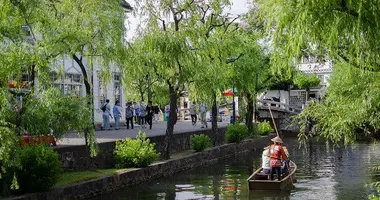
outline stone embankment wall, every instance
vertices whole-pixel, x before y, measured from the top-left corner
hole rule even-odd
[[[67,171],[74,170],[101,169],[114,167],[115,164],[114,155],[115,142],[108,142],[104,143],[99,143],[99,154],[95,157],[91,158],[88,154],[85,145],[60,147],[54,149],[60,154],[63,168]],[[184,151],[190,149],[190,135],[205,134],[212,138],[213,138],[212,130],[208,129],[209,130],[205,130],[189,132],[174,134],[172,138],[171,147],[171,152],[174,153]],[[156,144],[156,149],[160,152],[164,152],[164,134],[159,136],[149,137],[152,142]],[[219,128],[218,131],[223,139],[227,128]]]
[[[242,154],[251,152],[258,148],[260,149],[267,145],[271,136],[269,136],[247,140],[240,143],[225,144],[223,145],[211,148],[203,152],[196,153],[182,158],[173,159],[154,164],[145,168],[141,168],[111,176],[105,177],[68,186],[53,188],[50,192],[32,194],[28,194],[8,199],[11,200],[37,200],[41,199],[50,200],[56,200],[79,199],[90,198],[100,194],[108,193],[124,187],[133,186],[152,179],[164,177],[199,166],[217,163],[219,160],[237,156]]]

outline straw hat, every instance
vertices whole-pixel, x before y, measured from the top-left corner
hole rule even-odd
[[[282,139],[278,136],[276,137],[271,139],[271,141],[275,142],[276,143],[283,143]]]

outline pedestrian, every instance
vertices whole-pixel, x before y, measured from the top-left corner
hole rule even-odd
[[[154,119],[157,124],[159,120],[159,117],[160,109],[158,105],[157,105],[153,107],[154,115]]]
[[[103,116],[102,114],[103,119],[103,123],[102,130],[110,130],[110,116],[112,119],[112,116],[110,112],[111,110],[111,106],[109,104],[109,99],[106,99],[106,102],[102,105],[101,109],[103,112]]]
[[[193,104],[191,104],[190,109],[189,108],[191,117],[192,123],[192,125],[195,126],[197,121],[197,115],[196,102],[193,102]]]
[[[131,125],[131,129],[134,129],[133,119],[134,115],[132,114],[134,114],[134,110],[132,106],[132,102],[128,102],[126,110],[126,121],[127,129],[129,129],[129,122]]]
[[[119,105],[119,101],[116,101],[114,106],[113,109],[113,114],[115,121],[115,130],[119,130],[119,124],[121,116],[121,107]]]
[[[152,101],[148,101],[148,105],[146,107],[146,121],[149,125],[150,126],[149,129],[152,129],[152,119],[154,111],[154,109],[153,111]]]
[[[176,105],[174,119],[174,126],[177,122],[177,120],[178,116],[177,116],[179,111],[178,108],[178,106]]]
[[[167,104],[165,107],[165,121],[168,121],[170,110],[170,104]]]
[[[143,127],[141,128],[146,128],[146,106],[142,100],[142,102],[140,106],[140,115],[139,115],[140,122],[139,124]]]
[[[206,114],[207,112],[207,105],[205,103],[201,103],[199,108],[200,116],[202,125],[201,129],[202,128],[206,127],[207,128]]]
[[[134,107],[135,121],[136,125],[138,123],[139,125],[140,121],[140,104],[136,101],[134,101]]]

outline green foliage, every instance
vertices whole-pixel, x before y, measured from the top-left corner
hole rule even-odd
[[[117,163],[116,168],[141,167],[145,167],[149,165],[153,162],[158,158],[160,154],[156,151],[154,143],[150,143],[150,139],[146,138],[146,134],[140,131],[139,132],[135,139],[128,138],[122,141],[117,141],[115,149],[115,158]]]
[[[235,125],[230,125],[227,127],[226,136],[225,136],[227,141],[231,143],[239,142],[243,140],[248,137],[248,129],[246,125],[244,124],[233,124]]]
[[[86,99],[82,98],[74,98],[70,96],[62,94],[62,92],[55,88],[41,91],[38,98],[31,98],[25,105],[25,111],[22,116],[22,128],[26,130],[33,135],[45,135],[50,134],[50,129],[53,129],[53,134],[56,138],[60,138],[64,134],[71,130],[83,133],[84,129],[91,127],[91,121],[90,117],[92,113],[91,109],[86,105],[87,103]]]
[[[52,148],[41,145],[30,145],[18,150],[17,155],[20,161],[20,165],[15,169],[15,174],[18,180],[18,183],[20,187],[20,191],[24,193],[31,192],[38,192],[45,191],[54,186],[57,182],[62,172],[61,162],[58,154]],[[8,171],[12,173],[12,168]]]
[[[259,123],[257,123],[255,129],[256,127],[256,131],[255,132],[260,135],[265,136],[263,135],[267,135],[273,132],[274,130],[271,126],[269,122],[268,121],[264,121]]]
[[[305,131],[310,119],[316,124],[312,127],[312,133],[327,140],[337,144],[343,139],[346,145],[353,143],[359,138],[369,135],[380,129],[379,115],[380,101],[380,86],[379,81],[380,77],[378,73],[364,71],[344,65],[336,64],[330,80],[330,85],[326,92],[324,100],[320,103],[314,102],[310,102],[302,113],[296,117],[295,122],[301,124],[302,136],[306,138],[309,136]]]
[[[374,1],[358,0],[354,1],[344,0],[326,0],[298,1],[259,0],[253,1],[258,9],[260,21],[265,21],[268,35],[270,34],[273,41],[274,56],[273,61],[278,65],[272,65],[278,69],[297,64],[297,59],[306,54],[321,55],[322,59],[327,57],[333,60],[334,64],[338,62],[347,62],[356,67],[363,69],[372,69],[376,71],[380,70],[378,49],[376,49],[380,43],[380,34],[378,31],[380,19],[378,12],[374,12],[380,7],[380,1],[376,0]]]
[[[199,135],[192,135],[190,138],[190,140],[191,148],[197,152],[200,152],[207,148],[211,146],[211,139],[207,135],[201,134]]]
[[[313,87],[315,87],[319,85],[320,83],[320,81],[317,75],[313,74],[314,75],[308,74],[303,74],[299,73],[296,77],[295,79],[295,83],[299,88],[309,90]]]

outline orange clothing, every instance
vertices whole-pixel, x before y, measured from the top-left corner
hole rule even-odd
[[[273,144],[270,148],[270,159],[271,157],[270,166],[273,167],[281,167],[281,160],[288,160],[287,154],[286,153],[283,147],[280,145]]]
[[[281,145],[277,145],[273,144],[272,146],[271,144],[270,151],[270,158],[274,159],[283,160],[288,160],[288,156],[287,156],[285,151],[283,147]]]

